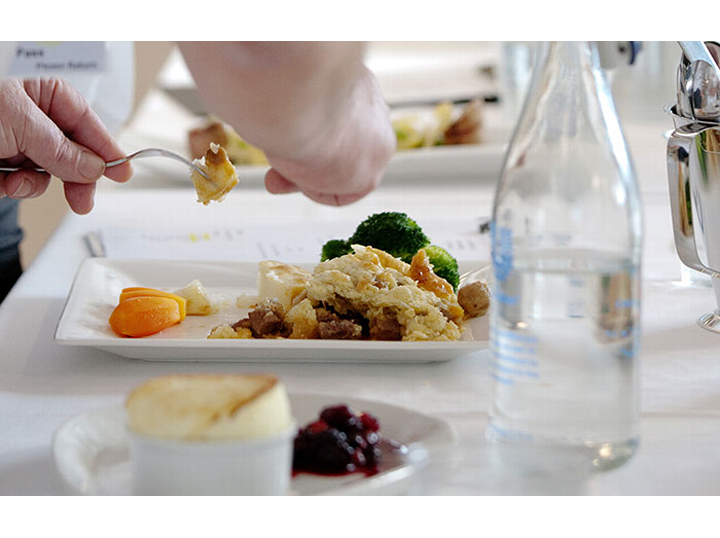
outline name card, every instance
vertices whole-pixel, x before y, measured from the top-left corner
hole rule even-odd
[[[105,42],[99,41],[94,42],[88,41],[83,42],[75,41],[52,42],[34,41],[21,41],[16,44],[8,75],[13,76],[42,76],[85,73],[90,74],[95,74],[104,72],[106,68],[106,51]]]

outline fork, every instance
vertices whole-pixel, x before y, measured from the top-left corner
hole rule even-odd
[[[206,172],[192,162],[182,156],[167,150],[156,148],[148,148],[136,152],[117,160],[111,161],[106,163],[106,168],[110,168],[138,158],[157,157],[159,156],[173,159],[182,163],[194,170],[206,179],[210,179]],[[24,167],[0,167],[0,172],[13,172],[25,169]],[[35,168],[29,167],[28,169],[40,172],[46,172],[46,170],[41,168]]]

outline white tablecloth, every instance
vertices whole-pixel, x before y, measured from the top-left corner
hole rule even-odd
[[[459,449],[431,471],[427,483],[429,494],[570,493],[611,494],[718,494],[720,488],[720,384],[719,337],[697,327],[696,317],[716,307],[710,288],[678,286],[680,264],[673,250],[665,178],[643,175],[646,221],[645,266],[643,292],[642,385],[642,441],[636,456],[621,468],[581,480],[525,479],[493,463],[483,437],[488,400],[487,351],[449,362],[424,365],[272,364],[261,367],[282,377],[290,391],[381,400],[435,415],[449,421],[460,437]],[[206,207],[196,204],[191,190],[139,190],[124,186],[100,188],[95,209],[88,217],[69,216],[0,308],[0,493],[61,494],[64,490],[54,469],[50,450],[53,432],[68,418],[88,409],[121,402],[129,389],[149,377],[174,372],[210,371],[225,372],[258,371],[258,365],[163,363],[128,360],[102,351],[58,346],[52,341],[55,328],[79,263],[89,255],[82,237],[90,231],[137,227],[148,229],[182,228],[200,223],[209,228],[267,226],[267,233],[293,233],[293,223],[302,222],[323,233],[336,222],[357,222],[374,211],[402,210],[424,223],[429,235],[477,237],[478,218],[489,214],[492,190],[490,185],[455,185],[447,187],[383,189],[354,205],[342,209],[319,206],[297,195],[275,196],[251,189],[231,194],[223,204]],[[664,144],[653,141],[653,151]]]

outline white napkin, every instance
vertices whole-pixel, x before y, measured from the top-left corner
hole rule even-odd
[[[241,261],[248,262],[271,259],[294,263],[315,263],[319,261],[323,244],[329,239],[348,237],[352,232],[357,223],[340,223],[331,230],[307,222],[291,226],[214,227],[163,228],[159,229],[137,228],[105,228],[95,235],[102,245],[102,249],[94,253],[117,259],[172,259],[220,261]],[[435,231],[431,236],[432,242],[446,249],[459,260],[476,261],[489,261],[489,236],[472,229],[454,231],[435,226]],[[86,238],[90,240],[95,236],[91,234]]]

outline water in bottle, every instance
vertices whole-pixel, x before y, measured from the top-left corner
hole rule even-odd
[[[502,459],[526,470],[557,472],[612,468],[631,457],[638,443],[639,411],[638,377],[641,222],[637,187],[628,152],[593,45],[588,43],[552,43],[542,50],[526,104],[509,150],[495,199],[492,228],[493,268],[492,287],[494,302],[491,311],[492,399],[487,437],[494,442]]]

